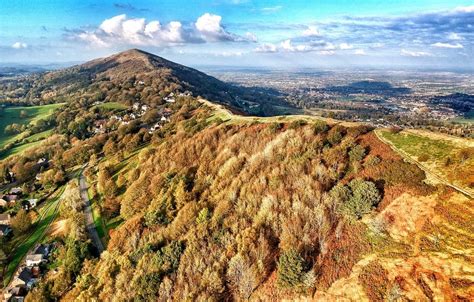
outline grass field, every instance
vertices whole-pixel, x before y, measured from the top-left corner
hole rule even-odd
[[[414,160],[418,162],[431,172],[440,177],[449,183],[457,186],[470,192],[474,192],[474,156],[468,156],[464,159],[461,155],[462,151],[468,154],[474,152],[474,140],[454,137],[446,135],[417,130],[407,130],[396,133],[386,130],[378,131],[384,139],[393,144],[394,147],[400,150]]]
[[[105,247],[108,240],[108,234],[107,230],[106,225],[100,211],[99,207],[97,203],[97,196],[93,198],[92,197],[91,190],[89,187],[88,193],[91,203],[93,220],[99,236],[101,240]]]
[[[46,202],[46,203],[39,211],[39,216],[36,222],[32,227],[33,229],[27,238],[23,241],[14,249],[13,256],[10,260],[7,267],[4,279],[4,284],[7,285],[11,280],[18,266],[26,255],[33,247],[36,244],[42,239],[48,227],[53,221],[57,214],[58,205],[64,188],[60,188],[55,196]]]
[[[7,125],[14,123],[25,125],[37,121],[37,120],[46,118],[51,115],[54,111],[56,109],[64,104],[52,104],[50,105],[37,106],[25,107],[7,107],[2,111],[0,113],[0,148],[4,147],[7,144],[14,142],[21,134],[6,134],[4,130]],[[21,111],[27,112],[25,117],[21,117]]]

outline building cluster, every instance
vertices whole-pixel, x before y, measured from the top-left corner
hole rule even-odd
[[[34,286],[46,271],[46,265],[49,261],[49,257],[54,246],[50,244],[39,244],[27,255],[13,277],[13,278],[9,285],[4,289],[3,301],[8,302],[23,302],[27,294]]]

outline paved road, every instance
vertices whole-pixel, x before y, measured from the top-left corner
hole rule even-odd
[[[396,152],[403,157],[407,161],[416,165],[421,169],[428,175],[440,183],[450,187],[454,189],[468,197],[472,199],[474,198],[473,194],[462,188],[447,181],[427,168],[421,163],[413,158],[404,151],[397,148],[394,144],[383,137],[379,132],[379,129],[374,131],[379,140],[388,145]]]
[[[102,242],[98,234],[94,221],[92,212],[91,205],[88,194],[88,185],[82,170],[79,177],[79,182],[80,196],[84,201],[86,206],[84,212],[86,220],[86,226],[91,239],[98,250],[100,254],[105,250]]]

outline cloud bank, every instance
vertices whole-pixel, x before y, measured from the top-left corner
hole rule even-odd
[[[147,46],[165,47],[193,43],[222,42],[233,42],[256,41],[255,35],[249,33],[245,36],[241,36],[228,32],[222,24],[222,17],[215,14],[205,13],[196,20],[196,22],[189,24],[184,24],[179,21],[172,21],[166,24],[162,24],[157,20],[148,21],[144,18],[128,18],[126,14],[122,14],[105,20],[101,23],[99,27],[91,30],[77,30],[69,33],[68,38],[88,43],[90,45],[96,47],[108,47],[116,45]]]

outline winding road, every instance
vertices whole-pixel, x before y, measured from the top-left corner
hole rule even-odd
[[[85,177],[83,173],[84,166],[79,176],[79,185],[80,195],[84,202],[86,206],[85,207],[84,213],[86,221],[86,226],[91,239],[98,250],[100,254],[104,251],[104,247],[102,242],[97,232],[93,217],[91,205],[88,193],[88,185]]]

